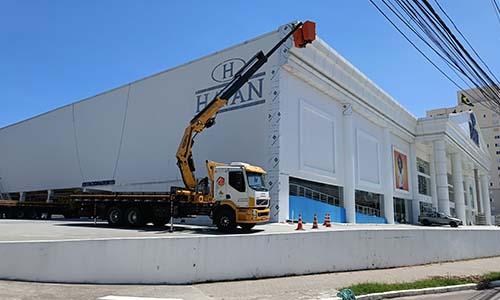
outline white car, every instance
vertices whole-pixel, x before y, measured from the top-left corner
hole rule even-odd
[[[436,225],[449,225],[452,227],[458,227],[459,225],[463,225],[461,220],[457,218],[447,215],[443,213],[435,212],[430,212],[428,213],[422,213],[420,214],[418,219],[421,224],[425,226]]]

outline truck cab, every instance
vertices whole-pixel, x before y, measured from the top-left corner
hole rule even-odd
[[[245,163],[239,162],[234,162],[228,165],[219,165],[214,168],[213,194],[216,205],[213,214],[213,220],[220,230],[225,231],[233,231],[238,225],[245,230],[249,230],[255,226],[255,224],[269,221],[269,217],[270,211],[269,207],[270,201],[269,191],[266,185],[266,173],[262,168]]]

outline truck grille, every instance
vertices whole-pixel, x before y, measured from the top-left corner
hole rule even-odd
[[[267,199],[257,199],[256,201],[256,205],[262,206],[266,205],[265,206],[269,205],[269,200]]]

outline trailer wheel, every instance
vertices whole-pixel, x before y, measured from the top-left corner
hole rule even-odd
[[[134,227],[144,226],[144,221],[143,215],[140,209],[136,207],[133,207],[128,209],[125,215],[125,218],[127,225]]]
[[[229,208],[222,208],[218,210],[217,210],[215,214],[215,218],[214,220],[217,227],[219,231],[226,233],[230,233],[235,231],[237,225],[236,222],[236,218],[234,212]]]
[[[14,215],[16,219],[21,219],[25,218],[25,214],[24,210],[20,209],[22,210],[17,210],[15,211],[15,215]]]
[[[242,231],[249,232],[250,232],[252,228],[257,224],[254,223],[242,223],[238,225],[244,230]]]
[[[166,210],[168,209],[158,207],[153,210],[152,222],[154,226],[159,227],[163,227],[166,223],[170,222],[170,212]]]
[[[122,209],[115,207],[108,209],[107,217],[108,223],[113,226],[121,226],[123,223],[124,221]]]

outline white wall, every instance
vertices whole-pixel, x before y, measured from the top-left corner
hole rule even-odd
[[[453,229],[447,228],[417,229],[374,229],[322,231],[298,233],[186,237],[68,241],[26,242],[0,242],[0,279],[54,282],[117,283],[159,283],[178,284],[208,281],[266,277],[404,266],[500,255],[500,231],[496,229]]]
[[[280,104],[282,115],[280,126],[281,135],[280,140],[281,145],[280,160],[280,172],[293,177],[343,186],[343,152],[342,147],[343,133],[341,104],[298,78],[283,70],[280,77],[281,99]]]
[[[184,129],[197,111],[197,100],[211,100],[224,83],[224,63],[233,63],[234,72],[259,50],[268,51],[281,35],[277,32],[263,36],[252,41],[223,51],[196,61],[133,83],[8,127],[0,129],[0,173],[4,189],[12,192],[76,187],[80,187],[83,182],[116,179],[114,190],[166,190],[170,185],[182,183],[176,163],[175,154]],[[216,125],[197,138],[194,148],[194,156],[197,167],[197,177],[206,175],[204,161],[208,159],[223,162],[244,161],[265,167],[269,165],[268,140],[269,125],[267,119],[273,79],[272,71],[278,63],[278,53],[255,75],[260,74],[241,89],[241,94],[230,100],[228,108],[240,108],[219,114]],[[259,104],[254,106],[242,107],[250,104]]]
[[[356,151],[355,158],[356,189],[375,193],[382,194],[382,176],[381,169],[382,159],[381,159],[383,143],[382,128],[371,122],[355,112],[354,117],[355,139],[354,137]]]

